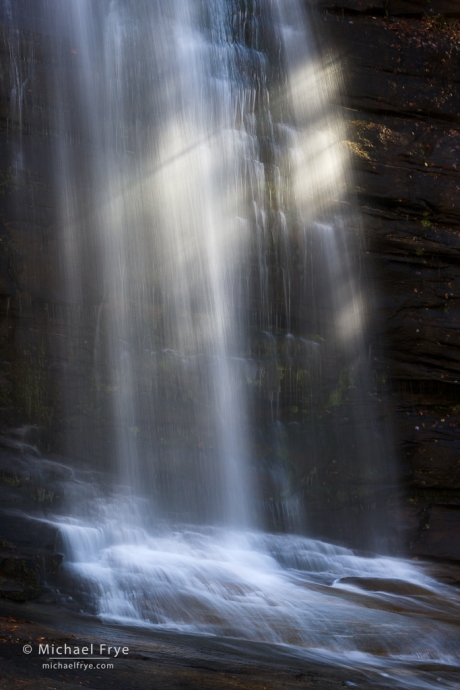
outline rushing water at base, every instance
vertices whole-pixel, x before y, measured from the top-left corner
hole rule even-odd
[[[139,504],[114,497],[114,502],[93,508],[91,518],[59,520],[64,548],[69,555],[64,575],[70,585],[75,607],[89,608],[103,621],[182,633],[242,639],[275,645],[273,655],[280,649],[301,658],[366,671],[374,681],[379,679],[400,688],[456,688],[459,668],[460,628],[460,597],[457,591],[432,579],[413,563],[389,557],[359,556],[348,549],[305,537],[161,523],[150,529],[139,529]]]
[[[82,464],[96,465],[107,489],[68,501],[68,516],[57,518],[66,555],[62,585],[83,610],[90,610],[105,620],[270,643],[305,657],[373,670],[407,688],[454,687],[451,668],[459,665],[458,595],[402,560],[363,556],[316,539],[268,531],[314,532],[314,511],[321,513],[322,524],[315,532],[374,547],[386,531],[378,507],[394,483],[387,436],[378,428],[365,347],[365,312],[353,250],[358,223],[345,202],[348,176],[340,120],[333,105],[337,80],[334,65],[319,60],[301,0],[21,0],[27,29],[49,33],[50,72],[45,79],[49,90],[61,262],[60,349],[66,453]],[[26,61],[13,74],[11,99],[22,123]],[[15,4],[3,1],[13,55],[17,38]]]

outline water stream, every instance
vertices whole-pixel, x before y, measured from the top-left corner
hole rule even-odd
[[[64,569],[64,583],[71,594],[70,605],[78,610],[89,611],[107,623],[156,631],[174,631],[179,635],[192,635],[273,645],[273,659],[280,653],[333,666],[358,669],[375,682],[398,688],[456,688],[458,683],[460,631],[459,623],[460,598],[456,589],[438,582],[414,562],[383,556],[361,556],[349,549],[307,537],[162,522],[140,528],[143,507],[114,495],[113,502],[96,503],[89,515],[58,519],[67,560]]]
[[[362,556],[318,536],[379,551],[387,542],[385,498],[395,485],[390,436],[379,424],[366,348],[366,312],[358,261],[359,221],[348,204],[348,165],[336,106],[341,75],[337,64],[321,55],[301,0],[35,0],[27,29],[48,33],[53,66],[48,77],[61,263],[59,271],[65,328],[60,353],[66,452],[80,468],[93,465],[95,486],[81,478],[69,495],[65,513],[57,517],[66,558],[63,580],[78,607],[114,622],[268,642],[329,662],[372,670],[404,687],[453,687],[459,647],[458,596],[410,563],[392,557]],[[3,2],[7,19],[21,23],[9,2]]]

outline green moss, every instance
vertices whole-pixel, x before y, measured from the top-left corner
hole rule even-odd
[[[17,487],[21,486],[21,482],[20,478],[8,474],[2,473],[0,476],[0,481],[3,483],[13,487]]]
[[[355,388],[354,383],[353,368],[348,366],[347,367],[343,367],[340,373],[336,388],[331,392],[325,409],[342,405],[345,401],[347,392]]]
[[[432,223],[429,219],[430,212],[428,211],[424,211],[422,215],[423,215],[423,219],[420,221],[422,226],[428,228],[432,227]]]
[[[53,492],[48,491],[45,487],[35,487],[32,496],[36,501],[41,502],[53,502],[58,496]]]
[[[300,369],[299,367],[296,372],[296,381],[297,385],[298,385],[302,383],[307,383],[309,382],[311,377],[309,371],[305,369]]]
[[[445,505],[460,505],[460,489],[436,489],[438,488],[429,489],[413,488],[411,491],[412,496],[407,499],[408,501],[412,499],[413,502],[434,503]]]

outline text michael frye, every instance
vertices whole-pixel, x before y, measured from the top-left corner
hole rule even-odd
[[[92,644],[85,646],[73,646],[66,644],[62,645],[46,644],[40,644],[38,651],[39,655],[44,655],[52,657],[73,658],[83,657],[112,658],[120,658],[129,654],[129,646],[118,647],[104,643],[96,644]]]

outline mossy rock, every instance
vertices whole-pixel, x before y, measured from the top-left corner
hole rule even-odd
[[[18,581],[0,576],[0,598],[21,602],[36,598],[39,594],[39,588],[35,588]]]

